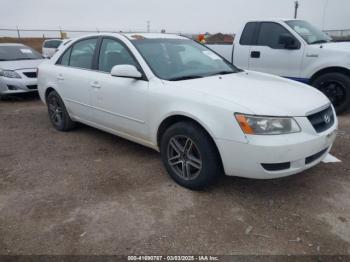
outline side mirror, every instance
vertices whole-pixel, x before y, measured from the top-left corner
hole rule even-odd
[[[115,65],[111,70],[111,75],[116,77],[120,77],[137,79],[141,79],[142,77],[142,75],[135,66],[131,65],[126,65],[126,64],[124,65]]]
[[[300,48],[300,45],[292,35],[288,34],[281,34],[279,38],[279,44],[284,45],[285,49],[291,49],[289,50],[298,49]]]

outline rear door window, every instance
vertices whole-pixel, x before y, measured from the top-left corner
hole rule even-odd
[[[258,23],[256,22],[251,22],[247,23],[242,33],[242,35],[240,39],[240,45],[253,45],[254,43],[254,37],[257,27]]]
[[[74,44],[70,53],[69,66],[74,67],[86,69],[92,69],[92,65],[94,53],[96,48],[97,40],[97,38],[90,38],[88,39],[82,40]]]

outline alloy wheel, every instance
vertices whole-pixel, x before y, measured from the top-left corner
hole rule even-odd
[[[202,168],[202,161],[199,149],[192,139],[186,136],[182,135],[178,135],[171,138],[168,143],[167,151],[167,155],[168,163],[171,168],[175,173],[178,176],[182,179],[187,180],[191,180],[195,179],[199,175]]]
[[[51,98],[48,105],[50,117],[54,124],[54,125],[59,126],[60,126],[63,120],[63,112],[62,107],[58,98],[54,96],[54,97]]]

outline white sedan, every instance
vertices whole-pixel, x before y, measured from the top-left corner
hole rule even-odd
[[[213,183],[223,173],[228,175],[260,179],[271,179],[295,174],[314,166],[323,160],[330,150],[336,134],[337,126],[337,119],[330,101],[320,92],[303,84],[265,74],[240,70],[201,44],[183,37],[164,34],[100,34],[87,36],[74,40],[56,53],[52,59],[40,65],[38,78],[39,92],[42,101],[47,104],[50,119],[54,127],[61,131],[67,131],[73,128],[76,122],[81,122],[160,151],[164,165],[172,178],[182,186],[192,189],[201,189]]]
[[[20,44],[9,43],[7,44],[0,44],[0,96],[10,95],[22,93],[33,92],[37,92],[37,69],[38,65],[44,61],[43,57],[37,52],[33,49],[27,46]]]

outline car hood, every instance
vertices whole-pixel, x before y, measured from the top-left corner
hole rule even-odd
[[[220,76],[216,76],[197,79],[174,82],[166,81],[165,85],[175,85],[180,88],[189,89],[224,100],[235,105],[248,109],[251,112],[240,112],[243,113],[251,113],[259,115],[280,116],[304,116],[314,112],[330,103],[327,97],[313,87],[290,80],[266,74],[249,71],[245,71],[239,73]]]
[[[321,45],[324,50],[330,50],[341,51],[350,53],[350,42],[329,42],[331,43],[326,43]]]
[[[0,61],[0,69],[9,70],[15,70],[33,68],[37,68],[39,64],[45,61],[45,59],[38,59],[34,60],[26,60],[8,61]]]

